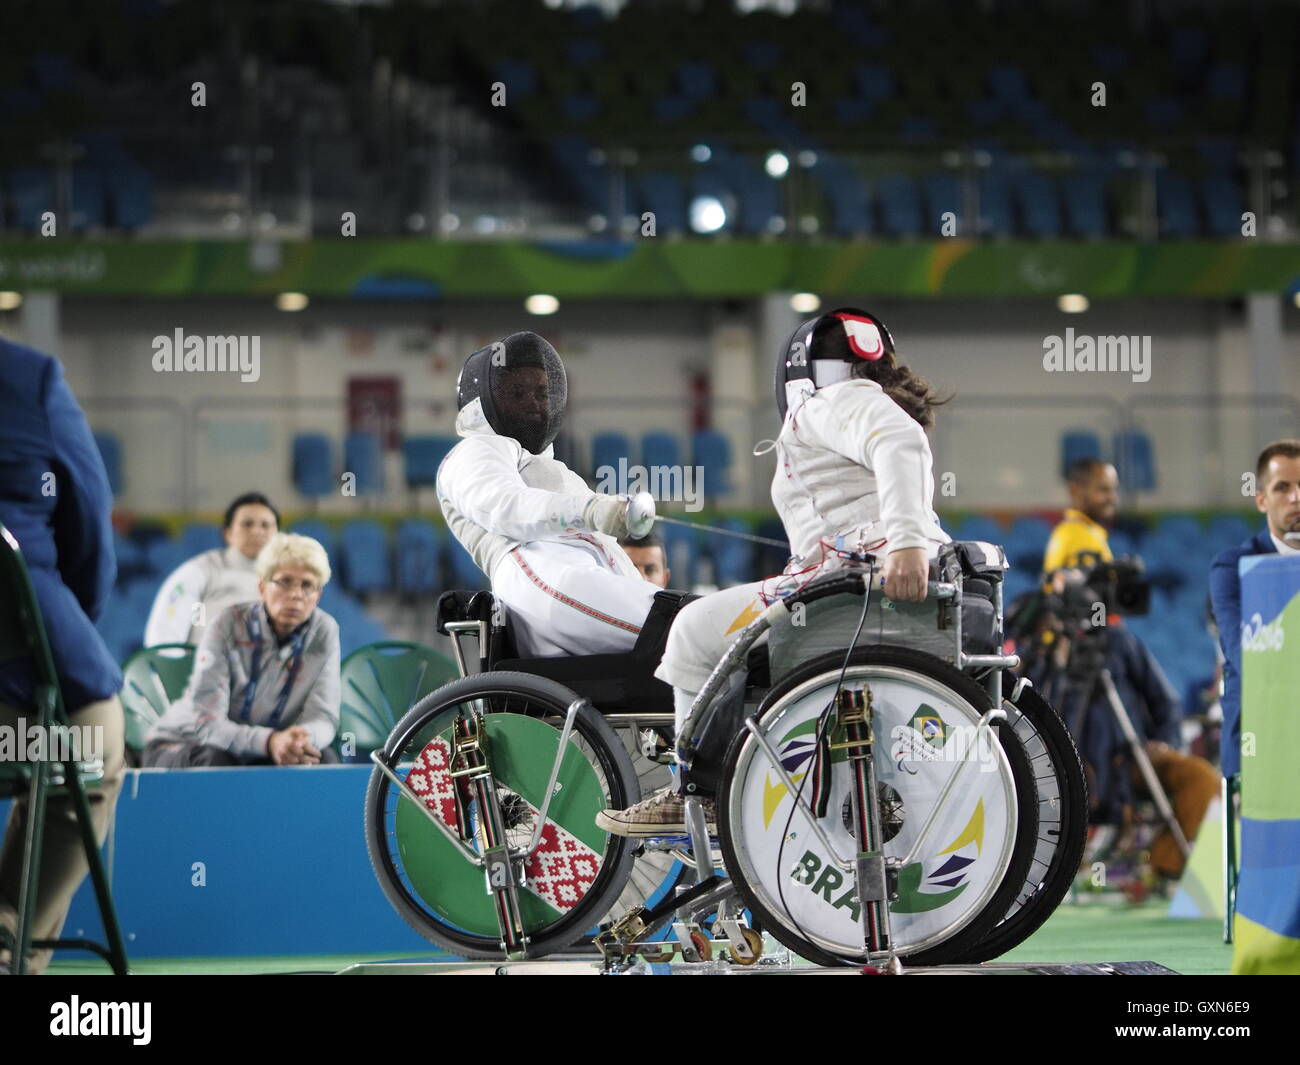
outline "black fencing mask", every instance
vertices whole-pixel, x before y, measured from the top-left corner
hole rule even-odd
[[[567,379],[559,355],[548,341],[533,332],[518,332],[474,352],[468,358],[457,381],[458,409],[462,409],[476,399],[480,400],[488,425],[499,435],[513,438],[532,454],[540,454],[553,442],[563,422],[567,400]]]

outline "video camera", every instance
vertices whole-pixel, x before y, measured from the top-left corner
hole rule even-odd
[[[1149,613],[1151,589],[1142,560],[1132,557],[1104,561],[1094,554],[1082,556],[1078,565],[1059,572],[1050,591],[1037,590],[1017,600],[1008,612],[1007,634],[1018,641],[1032,635],[1045,620],[1052,629],[1067,634],[1081,634],[1103,626],[1108,615],[1139,616]],[[1097,617],[1098,604],[1104,608],[1102,618]]]

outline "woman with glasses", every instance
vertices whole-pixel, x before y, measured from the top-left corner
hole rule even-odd
[[[316,606],[331,573],[325,549],[314,538],[277,533],[257,556],[258,600],[226,608],[205,630],[186,692],[149,731],[141,764],[147,767],[184,768],[200,766],[269,765],[310,765],[338,760],[329,747],[338,726],[340,693],[340,647],[337,621]]]

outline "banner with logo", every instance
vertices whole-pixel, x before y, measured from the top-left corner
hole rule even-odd
[[[311,296],[389,299],[520,298],[537,292],[572,298],[751,298],[773,292],[872,293],[878,296],[1013,297],[1081,292],[1093,297],[1236,296],[1259,291],[1288,292],[1300,280],[1300,245],[1257,242],[1079,243],[941,241],[898,243],[855,241],[776,242],[644,239],[536,242],[342,238],[304,241],[90,240],[56,237],[0,242],[0,290],[42,289],[111,296],[253,296],[294,290]]]
[[[1281,973],[1300,974],[1300,790],[1297,786],[1297,753],[1300,749],[1300,556],[1263,555],[1243,558],[1239,564],[1242,594],[1242,798],[1241,867],[1234,931],[1233,973],[1246,974]]]

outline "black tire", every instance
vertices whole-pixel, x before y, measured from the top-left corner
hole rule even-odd
[[[383,750],[389,760],[415,754],[432,735],[448,726],[457,708],[474,699],[486,700],[489,713],[521,713],[529,717],[562,717],[577,695],[554,681],[522,673],[490,672],[452,681],[423,698],[397,723]],[[383,772],[376,767],[368,785],[364,825],[369,856],[382,890],[400,916],[416,931],[431,942],[461,957],[480,959],[501,959],[505,956],[497,937],[480,935],[457,928],[430,911],[404,878],[388,822],[401,794]],[[595,927],[625,887],[634,858],[632,840],[610,835],[600,870],[587,894],[563,916],[543,927],[529,930],[529,958],[560,952]],[[585,757],[598,770],[608,803],[619,809],[638,800],[636,774],[625,748],[602,717],[588,706],[583,706],[575,719],[572,743],[579,740]]]
[[[1028,684],[1014,704],[1021,717],[1011,722],[1025,744],[1033,766],[1036,787],[1039,791],[1039,838],[1030,872],[1007,915],[977,947],[960,958],[963,963],[981,962],[1002,955],[1032,935],[1059,906],[1078,872],[1086,843],[1088,818],[1088,790],[1082,762],[1073,740],[1058,713]],[[1010,700],[1018,678],[1006,670],[1003,674],[1004,697]]]
[[[1037,833],[1037,802],[1030,761],[1020,740],[1011,729],[995,726],[999,743],[1008,758],[1016,799],[1018,823],[1010,860],[1002,881],[984,906],[961,927],[939,943],[901,958],[905,965],[935,965],[947,963],[974,949],[1007,913],[1027,875],[1032,860]],[[861,965],[863,958],[839,956],[811,943],[788,926],[789,922],[771,910],[745,880],[733,839],[729,798],[735,770],[749,735],[742,731],[729,748],[717,803],[720,841],[726,867],[750,911],[758,922],[785,946],[806,959],[825,965]],[[852,651],[847,680],[852,680],[855,666],[890,666],[918,673],[942,685],[983,715],[990,707],[987,692],[972,679],[936,657],[913,649],[886,645],[873,645]],[[792,673],[768,693],[756,713],[759,723],[787,693],[807,682],[825,676],[834,684],[844,664],[845,654],[838,652],[817,658]]]

